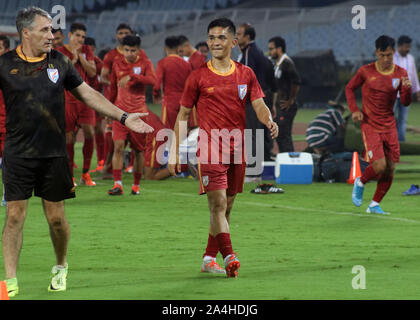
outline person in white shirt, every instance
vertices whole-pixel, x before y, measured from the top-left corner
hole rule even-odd
[[[395,64],[403,68],[407,71],[409,79],[412,83],[412,92],[416,94],[417,101],[420,101],[420,87],[414,58],[410,53],[412,39],[405,35],[399,37],[397,44],[398,46],[393,59],[394,63]],[[406,131],[409,106],[404,106],[401,104],[399,94],[398,95],[394,107],[394,112],[396,119],[397,124],[398,138],[400,142],[405,141],[405,135]]]

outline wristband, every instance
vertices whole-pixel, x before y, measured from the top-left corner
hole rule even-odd
[[[128,113],[126,112],[125,111],[121,117],[120,122],[122,125],[125,125],[125,122],[128,116]]]

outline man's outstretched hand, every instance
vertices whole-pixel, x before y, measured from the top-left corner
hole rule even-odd
[[[144,117],[148,115],[148,113],[129,113],[127,118],[125,122],[125,124],[127,127],[135,132],[140,133],[150,133],[154,131],[154,129],[142,120],[141,117]]]

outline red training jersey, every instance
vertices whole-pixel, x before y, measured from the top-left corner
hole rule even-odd
[[[145,103],[146,85],[155,85],[156,78],[152,64],[149,59],[143,61],[139,56],[135,63],[129,63],[125,58],[114,60],[111,76],[111,83],[110,88],[111,92],[110,101],[114,103],[121,109],[129,113],[140,112],[147,112],[148,110]],[[127,75],[129,75],[130,79],[124,88],[119,86],[118,82]]]
[[[112,67],[115,61],[121,58],[122,60],[124,57],[123,52],[117,47],[108,52],[104,57],[103,64],[102,68],[108,70],[109,70],[109,75],[111,75],[112,71]],[[110,89],[108,85],[104,85],[104,95],[108,100],[110,97]],[[143,49],[140,49],[139,55],[142,60],[148,59],[147,55]]]
[[[190,63],[193,70],[200,68],[202,65],[206,63],[206,60],[204,56],[197,50],[196,49],[190,57],[189,56],[188,62]]]
[[[172,54],[158,61],[156,69],[156,82],[153,89],[153,96],[159,96],[161,86],[163,89],[163,103],[179,106],[179,102],[181,98],[185,85],[187,79],[192,70],[191,65],[178,55]]]
[[[89,83],[90,79],[87,74],[80,62],[79,59],[75,65],[74,65],[79,74],[83,80],[87,83]],[[81,51],[87,61],[94,61],[94,55],[91,49],[88,45],[83,45]],[[71,60],[73,59],[73,54],[67,44],[63,46],[59,47],[55,50],[57,50],[64,54]],[[69,92],[65,90],[66,100],[67,101],[74,103],[79,101]]]
[[[396,129],[396,124],[393,110],[398,91],[400,92],[400,97],[402,105],[409,105],[411,102],[411,89],[402,85],[402,77],[408,77],[406,70],[394,64],[393,68],[390,72],[384,73],[379,71],[376,63],[371,63],[360,68],[348,84],[345,91],[349,107],[352,112],[359,111],[356,101],[354,91],[362,85],[362,110],[363,116],[362,125],[368,125],[378,132],[384,132]]]
[[[246,123],[245,108],[245,103],[248,98],[251,102],[265,96],[260,86],[252,69],[242,64],[231,60],[231,69],[226,73],[221,73],[214,69],[210,61],[192,72],[187,81],[181,101],[182,106],[189,108],[196,106],[199,120],[200,134],[200,143],[206,142],[201,137],[206,134],[208,138],[209,157],[207,159],[210,164],[211,145],[216,142],[219,146],[219,163],[223,162],[226,144],[219,143],[219,138],[212,133],[212,130],[219,130],[227,129],[230,135],[235,136],[235,139],[231,139],[228,148],[230,155],[236,153],[239,147],[244,146],[244,131]],[[242,162],[246,161],[243,156],[246,152],[242,147]],[[203,150],[199,145],[200,151]]]

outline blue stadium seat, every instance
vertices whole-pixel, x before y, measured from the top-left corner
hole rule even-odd
[[[52,7],[50,1],[51,0],[41,0],[39,4],[40,8],[41,8],[49,12],[51,12]]]
[[[95,6],[95,0],[85,0],[85,6],[90,10],[92,10]]]
[[[75,0],[74,3],[74,7],[75,11],[79,12],[83,12],[84,8],[83,0]]]

